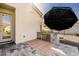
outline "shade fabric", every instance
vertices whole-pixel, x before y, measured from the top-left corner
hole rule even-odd
[[[54,7],[44,15],[44,22],[50,29],[59,30],[57,31],[68,29],[72,27],[78,20],[75,14],[72,9],[73,8],[67,7]]]

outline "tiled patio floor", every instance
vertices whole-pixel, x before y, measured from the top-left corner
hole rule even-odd
[[[58,47],[56,49],[52,43],[46,41],[35,39],[36,40],[32,40],[27,43],[33,48],[39,52],[40,52],[40,54],[44,55],[48,56],[46,55],[52,56],[50,55],[60,56],[58,55],[62,56],[64,55],[71,56],[78,56],[79,55],[78,48],[74,46],[69,45],[60,43]],[[52,48],[53,48],[53,49],[52,50]]]
[[[42,40],[40,40],[34,39],[36,40],[29,41],[28,44],[33,48],[39,52],[44,55],[47,55],[53,46],[54,45],[50,43]]]
[[[60,43],[57,47],[55,46],[51,43],[46,41],[40,40],[34,39],[36,40],[32,40],[24,43],[16,44],[7,44],[0,46],[0,56],[79,56],[79,52],[78,47],[73,46],[66,44],[64,44]]]

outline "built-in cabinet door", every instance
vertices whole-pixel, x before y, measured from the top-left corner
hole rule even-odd
[[[12,16],[8,14],[0,13],[0,42],[3,42],[12,40],[11,36],[12,38],[12,28],[11,30],[12,26]]]

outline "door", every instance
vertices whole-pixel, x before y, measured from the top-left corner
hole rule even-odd
[[[0,13],[0,42],[2,42],[11,41],[12,39],[12,16],[8,14],[2,13]]]

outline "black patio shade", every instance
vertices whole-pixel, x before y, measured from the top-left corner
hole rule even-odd
[[[72,27],[78,20],[75,14],[72,9],[73,8],[67,7],[54,7],[44,15],[44,22],[50,29],[59,30],[57,31],[68,29]]]

